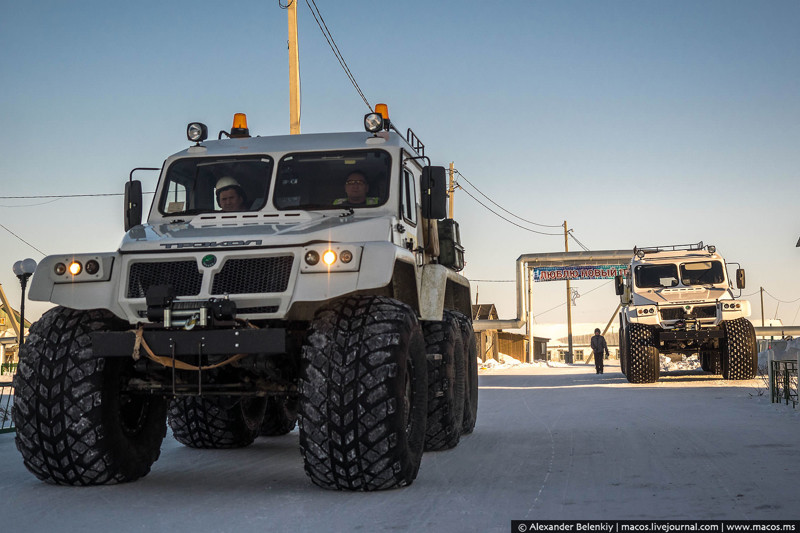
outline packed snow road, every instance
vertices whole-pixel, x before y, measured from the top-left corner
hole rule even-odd
[[[3,502],[0,523],[3,531],[457,531],[509,531],[511,519],[798,519],[797,480],[800,473],[800,414],[790,406],[770,404],[762,381],[726,382],[699,371],[669,372],[655,385],[630,385],[614,366],[597,376],[592,365],[555,368],[530,366],[484,371],[480,377],[480,404],[477,428],[453,450],[425,454],[417,481],[408,488],[378,493],[331,492],[314,487],[303,472],[296,431],[279,438],[260,438],[249,448],[234,450],[197,450],[183,447],[169,436],[149,476],[126,485],[77,488],[45,485],[26,471],[10,434],[0,434],[0,488]]]

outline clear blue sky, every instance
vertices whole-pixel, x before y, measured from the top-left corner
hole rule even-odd
[[[454,164],[472,183],[509,211],[540,224],[568,224],[590,249],[621,249],[635,246],[706,241],[748,270],[748,295],[762,286],[773,296],[787,302],[800,298],[798,183],[800,164],[800,1],[628,1],[388,2],[315,0],[369,102],[386,102],[397,126],[414,128],[435,164]],[[229,128],[233,112],[247,112],[253,134],[288,134],[288,74],[286,14],[275,2],[1,2],[0,7],[0,88],[0,196],[121,192],[131,167],[160,165],[166,156],[186,147],[185,124],[196,119],[207,123],[212,133]],[[122,237],[121,197],[57,200],[0,200],[0,223],[46,254],[114,250]],[[341,70],[303,0],[299,10],[303,132],[359,131],[366,107]],[[458,191],[455,205],[469,264],[464,272],[472,279],[513,279],[515,259],[522,253],[563,251],[563,237],[538,235],[510,226]],[[618,302],[610,284],[588,293],[603,282],[575,283],[582,295],[573,311],[574,322],[605,322]],[[16,306],[20,288],[10,269],[16,259],[42,256],[0,227],[0,281]],[[564,300],[563,283],[538,284],[533,295],[538,324],[564,321],[564,307],[544,313]],[[502,319],[515,312],[512,284],[477,283],[480,301],[497,303]],[[792,324],[800,305],[765,297],[765,313]],[[32,302],[29,308],[34,318],[47,307]],[[757,295],[751,297],[755,317],[762,313]]]

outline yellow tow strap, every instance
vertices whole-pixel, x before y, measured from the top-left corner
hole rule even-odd
[[[144,348],[147,357],[153,361],[158,363],[165,367],[186,370],[204,371],[224,366],[234,362],[246,356],[246,354],[237,354],[232,356],[224,361],[213,365],[197,366],[169,357],[156,355],[149,347],[143,336],[143,328],[136,329],[136,334],[133,355],[134,360],[140,359],[140,348]]]

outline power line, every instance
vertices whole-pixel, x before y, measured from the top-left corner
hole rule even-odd
[[[0,196],[0,199],[47,199],[56,198],[54,199],[70,198],[99,197],[124,196],[124,193],[95,193],[91,194],[76,194],[54,195],[39,195],[17,196]],[[146,191],[141,194],[146,195],[154,194],[154,191]],[[13,206],[15,207],[26,207],[24,206]],[[36,205],[44,205],[42,204],[33,204]],[[4,206],[7,207],[13,207],[11,206]]]
[[[30,247],[35,250],[43,256],[47,255],[36,247],[31,244],[3,225],[1,223],[0,226],[1,227],[16,238]]]
[[[66,198],[89,197],[121,196],[123,196],[123,193],[97,193],[95,194],[80,194],[58,195],[42,195],[20,196],[0,196],[0,199],[27,199]]]
[[[781,300],[771,294],[765,289],[764,288],[764,292],[772,298],[777,301],[781,303],[788,304],[794,303],[798,301],[800,301],[800,298],[791,301],[787,301]]]
[[[325,22],[314,0],[305,0],[313,16],[335,56],[356,90],[371,112],[373,109],[360,88],[347,64]]]
[[[580,246],[586,251],[589,251],[589,248],[588,248],[580,241],[574,236],[573,231],[571,228],[569,231],[568,229],[568,235]]]
[[[505,212],[518,219],[530,224],[542,227],[554,228],[558,227],[562,227],[562,225],[547,225],[527,220],[509,211],[498,204],[489,197],[479,189],[471,182],[459,171],[456,168],[455,173],[462,177],[469,185],[493,204]]]
[[[21,205],[4,205],[0,204],[0,207],[7,208],[18,208],[31,207],[45,205],[53,203],[60,200],[62,198],[56,198],[48,201],[38,203]]]
[[[558,236],[563,235],[560,233],[547,233],[539,231],[534,230],[523,226],[512,221],[493,210],[485,204],[483,203],[465,189],[462,188],[463,193],[464,192],[474,200],[488,210],[494,214],[498,217],[513,225],[530,232],[543,235]]]

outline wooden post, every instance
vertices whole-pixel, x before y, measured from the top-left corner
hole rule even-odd
[[[300,87],[299,64],[298,34],[297,27],[297,0],[292,0],[287,8],[288,18],[288,36],[290,92],[290,134],[300,134]]]
[[[568,365],[573,363],[573,343],[571,317],[571,307],[572,303],[571,298],[571,287],[570,280],[567,278],[566,285],[567,311],[568,333],[568,351],[565,358],[565,361]],[[565,252],[569,252],[568,245],[568,230],[567,221],[564,221]]]

